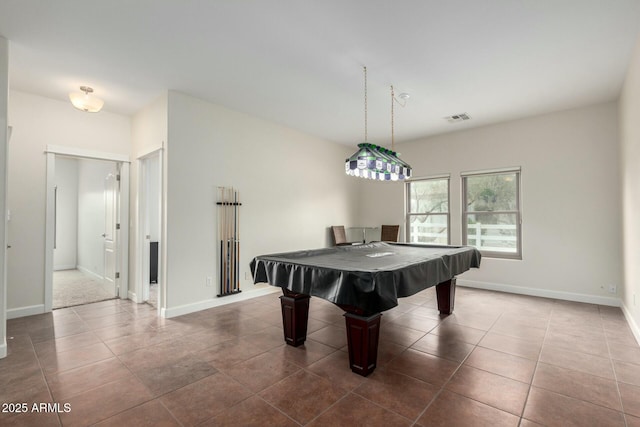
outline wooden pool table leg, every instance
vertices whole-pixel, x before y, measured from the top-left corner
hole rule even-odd
[[[454,307],[456,277],[436,285],[437,301],[438,309],[441,314],[452,314]]]
[[[310,296],[308,295],[295,293],[283,288],[283,296],[280,296],[281,304],[284,336],[286,344],[296,347],[303,345],[306,339],[308,319],[309,302]]]
[[[375,369],[377,362],[377,354],[381,314],[379,313],[369,316],[362,316],[348,312],[344,314],[346,321],[349,357],[351,370],[359,375],[366,376]]]

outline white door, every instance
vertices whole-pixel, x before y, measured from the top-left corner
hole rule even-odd
[[[105,231],[103,235],[104,239],[104,264],[105,268],[104,277],[105,284],[109,290],[113,290],[113,295],[118,295],[117,291],[116,274],[116,234],[117,212],[118,188],[118,179],[115,173],[110,172],[105,179],[105,189],[104,193],[105,205]]]

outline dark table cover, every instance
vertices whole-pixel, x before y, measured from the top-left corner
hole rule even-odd
[[[252,260],[250,265],[255,283],[266,283],[298,293],[319,297],[339,305],[353,306],[371,314],[381,312],[397,306],[397,299],[409,296],[427,288],[446,281],[470,269],[480,267],[481,253],[473,247],[459,246],[432,246],[426,245],[373,242],[367,244],[352,246],[342,246],[327,248],[258,256]]]

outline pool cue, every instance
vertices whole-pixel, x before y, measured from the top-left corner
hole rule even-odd
[[[240,261],[240,241],[241,243],[240,236],[240,213],[238,210],[238,258]],[[240,291],[240,282],[238,285],[238,291]],[[240,198],[238,194],[238,198],[240,201]],[[239,201],[239,206],[241,205]]]
[[[234,258],[235,262],[234,269],[234,273],[235,279],[233,285],[233,292],[237,291],[238,286],[237,281],[238,283],[238,277],[239,273],[238,268],[239,266],[237,252],[237,248],[238,242],[237,237],[238,205],[238,192],[234,190]]]
[[[225,277],[223,294],[227,294],[228,272],[228,240],[227,225],[228,217],[227,194],[227,190],[228,189],[224,188],[224,201],[223,208],[225,213],[224,216],[224,224],[223,222],[224,230],[224,267]]]
[[[227,202],[228,194],[228,190],[226,187],[224,190],[224,208],[225,212],[224,221],[225,245],[225,283],[224,294],[228,293],[229,272],[228,265],[229,260],[228,241],[228,200]]]
[[[230,208],[231,210],[230,200],[231,188],[228,188],[227,191],[227,268],[228,272],[227,277],[227,294],[230,293],[230,289],[232,280],[232,274],[231,265],[232,261],[231,252],[231,229],[230,225],[231,217],[231,213]]]
[[[221,256],[221,276],[222,280],[221,287],[221,293],[223,296],[225,291],[226,273],[226,264],[225,241],[225,226],[224,228],[226,218],[225,217],[226,214],[225,209],[225,191],[224,187],[221,187],[221,222],[221,249],[222,247]]]
[[[222,217],[222,209],[223,205],[221,204],[219,206],[217,218],[218,226],[218,237],[220,240],[219,265],[219,274],[220,294],[223,295],[223,254]],[[222,203],[222,188],[218,186],[218,200]]]
[[[229,189],[229,273],[230,281],[229,279],[228,293],[231,293],[234,277],[234,263],[233,248],[234,242],[233,244],[232,223],[231,225],[233,210],[232,199],[233,189],[231,186]]]

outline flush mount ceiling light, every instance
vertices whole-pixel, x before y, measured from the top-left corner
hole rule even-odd
[[[394,181],[403,180],[411,176],[411,167],[399,158],[397,153],[394,150],[394,102],[399,102],[403,107],[410,95],[405,93],[401,94],[402,103],[396,99],[394,95],[393,86],[391,86],[391,117],[392,139],[392,150],[367,142],[367,80],[366,67],[364,67],[364,92],[365,131],[364,138],[365,142],[358,144],[359,150],[345,161],[345,173],[351,176],[382,181]]]
[[[93,113],[99,112],[102,108],[104,104],[104,101],[92,95],[93,91],[92,87],[85,86],[81,86],[80,89],[83,93],[74,92],[69,94],[70,100],[74,107],[81,111]]]

